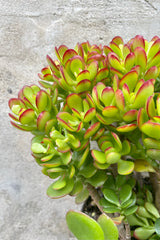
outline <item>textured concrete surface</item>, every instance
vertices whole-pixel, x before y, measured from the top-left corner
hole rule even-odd
[[[25,84],[36,83],[38,79],[37,74],[46,63],[45,56],[48,54],[54,57],[54,46],[58,46],[61,44],[66,44],[70,47],[74,47],[77,42],[81,42],[88,39],[91,43],[97,43],[108,44],[115,35],[121,35],[126,41],[137,34],[141,34],[149,40],[155,35],[160,35],[160,2],[156,0],[86,0],[27,0],[0,0],[0,108],[0,153],[1,158],[0,177],[0,240],[69,240],[73,239],[67,228],[65,221],[65,214],[68,209],[79,209],[74,203],[74,199],[68,197],[58,200],[52,200],[47,197],[45,192],[51,181],[41,174],[40,168],[36,164],[30,154],[30,135],[12,128],[9,123],[8,112],[8,99],[16,96],[20,88]]]

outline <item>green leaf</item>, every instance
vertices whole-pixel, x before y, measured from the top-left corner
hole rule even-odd
[[[31,149],[33,153],[45,153],[46,152],[46,148],[42,145],[43,144],[37,143],[36,142],[32,144]]]
[[[115,225],[111,218],[110,218],[104,214],[103,214],[97,219],[99,220],[97,220],[101,227],[104,233],[104,240],[118,240],[118,236],[119,236],[117,227]]]
[[[106,162],[106,157],[104,153],[100,151],[93,149],[92,151],[91,149],[91,154],[95,161],[96,161],[101,164],[105,164]]]
[[[114,190],[107,188],[109,189],[105,188],[107,189],[104,189],[103,193],[106,200],[110,202],[111,203],[116,204],[114,205],[120,206],[119,200],[117,195]]]
[[[66,218],[67,224],[70,230],[78,240],[104,240],[104,234],[102,229],[98,223],[94,220],[85,214],[80,212],[70,211],[69,211],[66,216]]]
[[[107,178],[107,175],[105,171],[102,171],[100,170],[96,172],[94,176],[93,174],[93,177],[86,179],[86,182],[90,183],[91,185],[95,187],[99,187],[103,185]]]
[[[136,212],[136,211],[138,207],[136,206],[132,206],[124,210],[124,215],[126,216],[131,215]]]
[[[134,163],[130,161],[120,160],[119,159],[118,166],[118,173],[122,175],[127,175],[131,173],[134,169]]]
[[[136,228],[133,234],[133,236],[137,239],[144,240],[148,240],[155,231],[155,229],[153,228],[139,227],[140,228]]]
[[[160,218],[158,218],[155,223],[155,230],[158,236],[160,237]]]
[[[122,204],[128,200],[129,200],[132,195],[132,189],[130,185],[126,184],[124,185],[123,185],[120,191],[120,198],[121,204]]]
[[[159,213],[157,209],[153,204],[154,203],[146,202],[145,205],[145,207],[149,213],[150,213],[157,218],[159,218],[160,217]]]
[[[60,198],[68,194],[72,191],[74,184],[74,179],[72,178],[73,179],[69,179],[67,182],[66,186],[64,188],[57,190],[53,189],[54,185],[54,183],[53,183],[48,187],[47,191],[47,195],[51,198],[55,199]]]
[[[83,202],[88,198],[89,194],[88,190],[85,188],[83,190],[78,193],[75,199],[75,203],[78,204],[82,203]]]
[[[160,124],[158,123],[152,122],[150,119],[148,122],[144,123],[141,127],[141,131],[150,137],[157,139],[160,139]]]

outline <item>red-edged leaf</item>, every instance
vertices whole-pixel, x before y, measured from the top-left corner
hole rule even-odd
[[[138,47],[140,47],[144,49],[145,49],[145,38],[144,40],[143,36],[139,35],[137,35],[132,39],[133,41],[133,50]]]
[[[120,61],[118,57],[115,53],[109,53],[108,56],[108,60],[111,66],[112,67],[116,69],[121,72],[125,71],[124,70],[124,67],[122,66]]]
[[[71,94],[67,96],[67,104],[70,109],[74,108],[75,109],[80,113],[83,111],[82,106],[82,99],[78,94],[72,93]]]
[[[136,71],[131,71],[129,72],[123,76],[124,77],[120,80],[120,84],[119,85],[122,89],[122,87],[126,82],[127,86],[128,84],[129,90],[131,93],[134,89],[138,80],[138,75]]]
[[[36,98],[36,105],[39,111],[40,112],[44,111],[46,109],[48,101],[48,97],[47,93],[43,90],[42,90],[38,92]]]
[[[104,153],[100,151],[96,150],[91,150],[91,154],[95,161],[101,164],[107,163],[106,162],[106,157]]]
[[[97,122],[95,123],[88,128],[84,135],[84,139],[86,139],[94,135],[98,130],[100,126],[100,122]]]
[[[157,109],[158,114],[160,117],[160,94],[159,94],[156,101]]]
[[[119,153],[115,152],[110,152],[106,157],[106,162],[109,164],[113,164],[117,163],[120,159],[121,155]]]
[[[55,73],[56,76],[60,77],[59,69],[55,63],[49,55],[48,54],[46,58],[49,65],[53,73]]]
[[[117,149],[118,147],[118,150],[122,150],[122,145],[120,140],[117,134],[113,132],[111,132],[111,135],[114,141],[114,143],[113,143],[115,148]]]
[[[77,54],[77,52],[73,49],[67,49],[64,54],[63,57],[63,64],[65,65],[66,62],[74,56],[78,55]]]
[[[153,96],[150,96],[147,100],[146,105],[146,109],[147,113],[150,118],[154,117],[156,114],[155,104],[154,101]]]
[[[122,52],[118,45],[114,42],[112,42],[114,41],[110,42],[110,47],[113,51],[114,52],[116,53],[119,58],[123,58]]]
[[[141,127],[141,131],[150,137],[157,139],[160,139],[160,124],[158,123],[152,122],[150,119],[148,122],[144,123]]]
[[[35,118],[35,113],[33,109],[28,109],[24,111],[23,111],[21,115],[20,113],[19,120],[21,123],[22,124],[26,124],[33,123],[33,122]]]
[[[137,115],[138,111],[134,109],[132,110],[131,110],[125,113],[123,116],[124,121],[129,122],[131,122],[137,119]]]
[[[37,126],[38,130],[43,131],[45,127],[46,122],[49,120],[50,120],[51,117],[49,112],[45,111],[41,112],[38,116],[37,121]]]
[[[131,70],[135,63],[135,55],[132,51],[131,53],[129,53],[125,59],[124,66],[129,72]]]
[[[141,47],[137,47],[137,49],[136,47],[134,51],[135,57],[135,64],[141,66],[141,69],[144,70],[147,64],[147,58],[145,50]]]
[[[128,125],[124,125],[116,128],[117,131],[120,132],[129,132],[134,130],[138,127],[137,126],[136,124],[126,124]]]
[[[110,47],[106,46],[105,47],[104,45],[103,50],[106,56],[111,52],[113,52],[113,51]]]
[[[109,106],[110,105],[112,101],[114,96],[114,92],[112,88],[111,87],[107,87],[103,89],[101,97],[102,101],[103,102],[105,106]]]
[[[96,112],[95,108],[90,108],[85,114],[83,121],[86,122],[87,122],[91,121],[94,117],[96,113]]]
[[[150,68],[153,66],[155,66],[159,67],[160,65],[160,51],[158,51],[156,55],[152,58],[151,62],[149,63],[147,67]]]
[[[116,43],[118,46],[122,44],[123,46],[123,39],[119,36],[115,36],[112,40],[112,42]]]
[[[90,79],[89,76],[90,78],[90,74],[88,70],[85,70],[81,71],[78,75],[76,79],[77,82],[79,82],[85,79]]]
[[[30,131],[35,130],[35,127],[33,126],[26,126],[18,124],[12,121],[11,122],[12,126],[13,126],[20,130],[26,131]]]
[[[60,61],[61,62],[64,54],[68,48],[68,47],[64,45],[60,45],[59,48],[55,47],[55,52],[57,57]]]
[[[124,110],[125,106],[125,101],[123,93],[120,89],[117,89],[115,93],[115,98],[117,107],[122,111]]]
[[[142,86],[139,89],[135,97],[135,100],[133,104],[133,108],[137,108],[136,109],[144,106],[149,96],[153,95],[154,91],[154,87],[153,83],[149,80],[145,82],[144,82]]]
[[[141,126],[146,122],[149,120],[148,117],[147,113],[146,112],[142,107],[141,109],[139,109],[137,116],[137,123],[139,128],[141,129]]]
[[[100,69],[96,77],[96,81],[98,82],[106,80],[109,74],[109,72],[108,68],[102,68],[104,69]]]
[[[97,61],[93,61],[95,62],[91,62],[87,67],[87,71],[88,70],[90,74],[89,79],[92,80],[96,77],[98,70],[98,65]]]
[[[81,81],[77,84],[76,88],[76,92],[79,93],[84,92],[89,90],[91,86],[91,81],[87,79],[85,79]]]
[[[102,114],[106,117],[112,117],[116,116],[119,111],[117,107],[115,106],[108,106],[103,109]]]
[[[157,67],[155,66],[151,66],[153,67],[149,68],[147,72],[145,73],[144,78],[146,80],[152,79],[152,78],[156,79],[158,76],[159,72]]]
[[[105,87],[106,86],[102,83],[101,82],[97,83],[97,85],[93,88],[92,92],[92,96],[94,100],[94,101],[96,104],[98,108],[102,110],[103,108],[103,106],[101,105],[99,100],[101,100],[102,93]]]
[[[148,55],[148,59],[150,59],[154,57],[160,49],[160,38],[159,38],[155,40],[149,50]]]
[[[84,70],[85,64],[85,63],[82,57],[80,56],[73,56],[70,61],[70,68],[73,73],[80,74],[78,73],[82,70]]]
[[[100,138],[103,134],[105,130],[105,128],[102,128],[98,130],[96,134],[92,137],[92,140],[96,140]]]
[[[72,131],[76,131],[80,122],[79,121],[78,119],[67,112],[61,112],[57,114],[57,119],[63,127],[65,127],[67,130]]]
[[[97,113],[96,112],[96,116],[99,121],[105,125],[108,125],[114,122],[115,122],[115,118],[111,118],[103,117],[101,114]]]

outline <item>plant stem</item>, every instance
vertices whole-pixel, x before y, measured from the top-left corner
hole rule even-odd
[[[131,240],[131,236],[130,225],[128,223],[128,222],[123,225],[125,225],[126,235],[126,240]]]
[[[99,204],[100,198],[100,197],[97,191],[91,184],[87,184],[86,186],[88,191],[89,191],[89,193],[92,199],[98,208],[103,214],[104,212],[103,211],[103,207]]]
[[[150,178],[153,188],[155,195],[155,205],[159,212],[160,214],[160,171],[158,170],[154,173],[150,173]]]

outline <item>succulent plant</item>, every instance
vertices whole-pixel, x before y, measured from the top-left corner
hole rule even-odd
[[[122,38],[118,36],[113,38],[109,45],[91,45],[88,41],[77,45],[73,50],[64,45],[54,49],[58,60],[53,61],[51,57],[47,56],[48,65],[38,74],[40,87],[36,85],[24,86],[19,92],[17,97],[9,100],[11,124],[18,129],[31,132],[34,136],[31,143],[32,154],[36,161],[42,168],[42,172],[53,180],[47,191],[48,196],[52,198],[59,198],[68,194],[75,197],[77,203],[84,202],[90,195],[102,213],[97,222],[84,214],[72,211],[68,213],[66,218],[69,228],[79,240],[96,239],[102,240],[131,239],[131,234],[133,239],[159,239],[160,233],[160,188],[159,184],[160,178],[160,61],[160,38],[156,36],[148,41],[138,34],[125,44]],[[150,179],[148,185],[153,187],[147,188],[144,182],[143,172],[147,172]],[[124,226],[117,231],[116,223]],[[80,227],[86,230],[81,234]],[[113,229],[112,233],[109,228]]]

